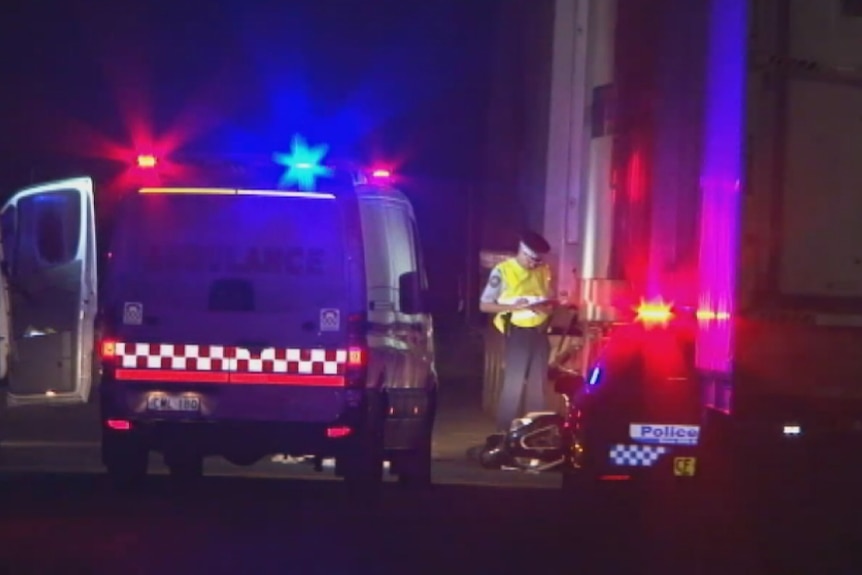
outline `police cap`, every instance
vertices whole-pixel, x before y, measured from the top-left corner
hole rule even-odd
[[[547,240],[541,235],[532,231],[526,231],[521,234],[520,241],[530,250],[540,255],[547,254],[551,248]]]

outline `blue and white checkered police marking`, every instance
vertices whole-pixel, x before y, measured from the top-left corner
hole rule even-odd
[[[630,431],[630,438],[639,443],[646,443],[672,445],[698,445],[700,426],[692,425],[657,424],[633,423],[629,425]]]
[[[633,444],[616,444],[611,446],[609,455],[612,463],[619,466],[650,467],[663,455],[668,452],[668,448],[660,446],[641,445]]]

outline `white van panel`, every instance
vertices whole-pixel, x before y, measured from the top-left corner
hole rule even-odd
[[[402,274],[416,270],[417,264],[415,254],[416,249],[412,235],[411,215],[408,206],[385,199],[365,198],[360,201],[360,210],[365,241],[366,274],[370,314],[398,312],[398,299],[399,279]]]
[[[112,249],[109,290],[114,317],[123,323],[122,330],[148,341],[209,343],[279,347],[333,345],[345,335],[349,296],[346,258],[348,241],[340,206],[334,198],[330,200],[244,195],[149,194],[134,199],[126,213]],[[142,316],[139,324],[127,322],[122,309],[130,303],[141,304]],[[325,324],[323,315],[333,310],[338,319],[331,325]]]

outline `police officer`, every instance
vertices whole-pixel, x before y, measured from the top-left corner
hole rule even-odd
[[[498,431],[508,431],[512,421],[520,415],[519,410],[522,396],[526,390],[525,408],[527,412],[545,410],[544,391],[550,352],[550,347],[547,335],[547,323],[553,305],[550,300],[550,271],[548,266],[541,258],[551,250],[547,240],[535,232],[526,232],[521,237],[517,255],[502,262],[493,268],[480,300],[480,311],[495,314],[494,325],[505,337],[505,362],[504,379],[498,406],[497,423]]]

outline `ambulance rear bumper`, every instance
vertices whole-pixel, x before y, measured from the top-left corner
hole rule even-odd
[[[133,436],[155,451],[163,451],[179,444],[193,446],[196,451],[211,454],[223,454],[237,451],[260,453],[336,453],[340,446],[362,426],[362,389],[305,386],[176,384],[108,381],[103,383],[101,390],[101,419],[106,431]]]
[[[255,423],[330,424],[349,418],[362,404],[363,390],[343,387],[306,385],[234,384],[179,383],[173,382],[132,382],[105,380],[100,390],[103,419],[110,418],[133,420],[141,422],[230,423],[244,422]]]

